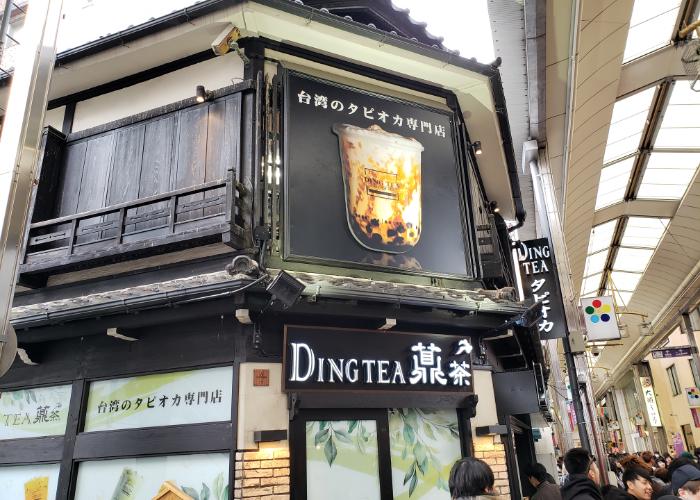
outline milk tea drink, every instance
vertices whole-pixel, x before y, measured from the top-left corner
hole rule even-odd
[[[385,131],[376,124],[366,128],[345,124],[335,124],[332,130],[338,135],[344,185],[347,218],[351,233],[362,246],[371,250],[393,253],[403,253],[414,247],[419,241],[421,232],[421,153],[424,148],[418,140]]]

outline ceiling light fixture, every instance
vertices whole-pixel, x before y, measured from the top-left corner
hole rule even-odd
[[[481,155],[482,153],[482,148],[481,143],[480,141],[476,141],[471,144],[471,146],[475,155]]]

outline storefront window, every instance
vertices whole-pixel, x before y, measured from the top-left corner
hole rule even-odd
[[[329,421],[306,421],[306,456],[307,500],[325,500],[331,498],[335,500],[378,500],[380,496],[379,465],[376,420],[351,420]]]
[[[57,435],[61,435],[65,433],[69,403],[70,403],[71,389],[71,385],[27,389],[0,393],[0,440],[5,439],[30,438]]]
[[[452,464],[461,457],[457,412],[453,410],[401,409],[390,409],[389,414],[389,426],[393,492],[395,500],[439,500],[449,496],[448,483],[449,474]]]
[[[85,431],[98,431],[207,422],[226,421],[231,419],[233,370],[231,366],[198,370],[149,375],[94,382],[90,386],[85,425]]]
[[[17,466],[7,467],[0,467],[0,489],[2,492],[2,498],[12,499],[43,500],[55,500],[59,471],[59,464],[48,464],[44,465]]]
[[[194,499],[205,500],[229,500],[229,454],[225,453],[125,459],[87,462],[79,464],[75,500],[109,499],[114,500],[137,500],[158,498],[159,493],[168,490],[182,492]],[[166,495],[162,498],[181,498]]]

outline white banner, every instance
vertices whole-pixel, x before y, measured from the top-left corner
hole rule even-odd
[[[587,334],[588,341],[616,340],[622,338],[619,330],[612,296],[601,296],[603,297],[585,298],[581,298],[581,303]]]
[[[649,419],[649,424],[654,427],[661,427],[662,425],[660,416],[653,388],[651,377],[640,377],[640,381]]]
[[[96,431],[209,422],[227,421],[231,419],[233,367],[228,366],[207,369],[149,375],[94,382],[90,386],[85,425],[85,431]]]

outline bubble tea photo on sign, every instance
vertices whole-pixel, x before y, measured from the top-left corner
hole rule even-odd
[[[376,125],[364,128],[346,124],[335,124],[332,130],[338,136],[345,192],[347,219],[353,237],[365,248],[381,252],[402,253],[417,245],[421,234],[421,154],[423,147],[419,141],[386,131]]]

